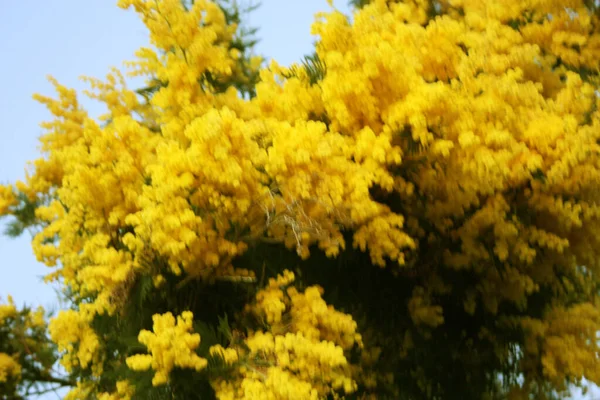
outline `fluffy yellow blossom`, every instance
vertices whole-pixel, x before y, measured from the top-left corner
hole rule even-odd
[[[49,328],[49,333],[52,339],[58,346],[58,350],[64,353],[61,363],[67,371],[71,371],[75,367],[86,368],[91,365],[95,368],[100,367],[100,340],[90,325],[91,319],[90,314],[82,311],[67,310],[65,311],[60,311],[58,315],[50,321]]]
[[[16,308],[12,296],[8,296],[7,303],[0,305],[0,392],[2,397],[11,398],[18,395],[29,397],[34,392],[25,385],[36,380],[36,376],[42,377],[46,379],[53,379],[52,370],[59,358],[56,348],[48,336],[44,310],[41,306],[35,310],[28,307]]]
[[[135,387],[129,382],[125,380],[121,380],[116,382],[116,392],[110,394],[108,393],[102,393],[98,395],[98,400],[130,400],[135,393]]]
[[[0,216],[4,215],[8,213],[10,207],[16,204],[17,202],[14,191],[12,187],[7,185],[0,185]]]
[[[287,307],[284,294],[284,292],[280,289],[290,284],[296,279],[292,271],[287,270],[276,278],[270,278],[267,287],[260,291],[256,296],[256,306],[264,315],[267,323],[272,325],[273,324],[281,322],[282,316]]]
[[[46,313],[44,308],[40,306],[34,311],[30,311],[26,320],[26,326],[29,328],[37,328],[46,329]]]
[[[13,298],[9,295],[7,299],[7,304],[0,304],[0,326],[2,325],[5,319],[15,317],[17,313],[17,309],[16,309]]]
[[[6,353],[0,352],[0,383],[5,382],[9,379],[19,379],[21,372],[21,367],[17,361],[12,357]]]
[[[283,274],[270,279],[268,286],[257,293],[255,304],[247,310],[266,318],[267,331],[258,330],[249,334],[242,347],[231,347],[224,349],[218,345],[211,349],[211,353],[220,354],[229,365],[235,366],[236,381],[216,379],[211,382],[219,399],[243,398],[308,399],[317,399],[337,392],[349,394],[354,392],[357,386],[351,375],[348,353],[355,345],[362,346],[361,336],[356,332],[357,325],[351,316],[337,311],[321,299],[322,289],[316,286],[308,287],[302,294],[291,285],[296,277],[286,269]]]
[[[569,308],[557,307],[549,311],[547,316],[543,319],[524,318],[506,319],[502,323],[517,324],[522,326],[526,339],[523,351],[524,357],[523,362],[526,368],[534,368],[538,364],[532,361],[540,356],[543,374],[560,390],[566,390],[564,376],[571,376],[578,381],[584,377],[591,380],[596,380],[600,371],[597,361],[598,342],[587,339],[592,335],[596,335],[600,327],[600,313],[596,307],[589,303],[574,306]],[[527,385],[534,382],[526,382]]]
[[[501,370],[523,373],[523,396],[547,383],[559,391],[567,380],[579,383],[583,376],[600,384],[597,359],[598,281],[600,274],[600,102],[599,95],[600,23],[597,3],[581,0],[443,0],[367,1],[350,17],[336,10],[318,15],[311,32],[317,36],[315,53],[302,64],[261,66],[263,59],[243,54],[237,16],[213,0],[119,0],[119,7],[135,9],[149,32],[150,43],[129,63],[130,75],[147,77],[145,89],[129,90],[123,73],[115,69],[103,80],[85,78],[91,89],[84,94],[105,104],[108,112],[95,121],[82,107],[76,92],[51,79],[58,98],[35,95],[54,117],[42,125],[41,158],[31,163],[25,181],[0,188],[0,214],[24,219],[18,198],[35,204],[34,254],[54,271],[46,279],[60,283],[75,301],[76,310],[62,311],[48,327],[67,370],[92,368],[92,377],[75,388],[66,398],[130,398],[133,390],[126,381],[117,382],[116,393],[99,393],[94,381],[103,369],[126,361],[131,370],[154,370],[153,385],[165,385],[176,367],[200,371],[211,367],[199,354],[200,335],[192,332],[192,312],[205,306],[195,295],[211,292],[204,284],[259,290],[243,314],[259,326],[243,326],[246,336],[211,347],[208,354],[224,360],[231,375],[210,381],[219,398],[307,399],[346,395],[382,385],[413,388],[422,392],[411,397],[452,398],[439,373],[455,387],[484,385]],[[330,258],[341,256],[334,280],[296,289],[293,275],[289,270],[261,287],[255,255],[274,254],[283,246],[297,254],[303,275],[317,249]],[[170,313],[153,315],[153,331],[141,330],[138,338],[149,354],[116,353],[106,344],[139,321],[126,314],[134,307],[158,307],[166,297],[191,310],[176,318]],[[323,287],[339,289],[340,303],[383,331],[376,346],[364,353],[361,365],[351,365],[351,351],[364,346],[355,318],[325,303]],[[18,314],[11,299],[0,307],[0,326]],[[28,327],[44,327],[42,310],[27,316]],[[355,273],[355,264],[393,268]],[[114,332],[100,332],[99,319],[114,322]],[[347,241],[371,259],[356,258]],[[359,293],[374,281],[386,288],[369,287],[367,299]],[[523,349],[518,368],[514,365],[514,348]],[[375,359],[389,371],[376,371]],[[427,350],[437,356],[428,364]]]
[[[195,352],[200,343],[200,334],[192,333],[193,313],[186,311],[176,318],[170,313],[153,315],[153,331],[142,330],[137,339],[148,348],[150,354],[139,354],[127,358],[127,366],[134,370],[146,370],[151,368],[156,372],[151,383],[155,386],[167,383],[169,374],[174,367],[189,368],[199,371],[207,367],[207,360],[198,356]]]
[[[65,397],[65,400],[84,400],[89,398],[94,392],[94,385],[88,382],[83,383],[78,381],[77,384],[74,388],[69,391]]]

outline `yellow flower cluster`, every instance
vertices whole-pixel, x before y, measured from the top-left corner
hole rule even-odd
[[[90,324],[96,314],[114,314],[128,297],[123,295],[139,275],[151,276],[158,290],[173,276],[253,282],[252,273],[235,268],[236,258],[258,242],[281,243],[305,259],[314,245],[333,258],[347,247],[342,232],[352,232],[353,246],[369,254],[374,265],[394,264],[413,269],[420,281],[407,305],[414,324],[434,328],[444,324],[444,311],[435,298],[453,292],[455,282],[443,282],[440,272],[473,274],[475,284],[460,296],[466,312],[501,313],[503,302],[524,311],[531,296],[543,287],[556,294],[556,302],[569,303],[569,290],[591,295],[598,283],[577,270],[584,264],[594,278],[600,274],[600,204],[600,120],[597,75],[600,55],[599,15],[588,11],[585,0],[506,1],[450,0],[372,1],[349,18],[338,11],[320,15],[311,32],[319,36],[316,49],[322,77],[296,64],[286,69],[274,62],[261,72],[254,99],[244,99],[233,86],[223,91],[219,84],[240,78],[240,53],[231,46],[237,32],[215,1],[195,0],[188,8],[179,0],[119,0],[120,8],[134,8],[149,29],[152,48],[139,49],[131,74],[149,76],[144,100],[126,87],[123,75],[115,70],[103,81],[87,78],[92,90],[88,95],[105,103],[109,111],[96,122],[81,108],[75,92],[54,82],[59,99],[35,96],[54,116],[41,140],[44,157],[34,162],[25,182],[0,187],[0,216],[11,212],[19,194],[42,203],[35,212],[42,228],[32,241],[36,258],[57,270],[47,279],[61,281],[79,298],[93,298],[78,311],[63,311],[50,325],[51,336],[65,354],[62,363],[69,370],[76,366],[102,371],[101,342]],[[344,353],[360,341],[353,319],[325,304],[319,286],[300,292],[290,286],[294,275],[287,271],[262,290],[248,310],[263,317],[266,330],[251,333],[246,340],[251,353],[216,347],[211,350],[236,367],[239,380],[213,382],[221,397],[318,397],[339,389],[355,390]],[[192,315],[186,312],[176,320],[171,314],[156,315],[154,332],[142,331],[139,336],[150,352],[127,360],[132,369],[155,369],[154,385],[165,384],[174,365],[202,370],[207,362],[193,353],[201,338],[191,333]],[[585,357],[560,358],[565,344],[557,340],[545,344],[544,368],[549,376],[578,375]],[[572,334],[558,327],[558,314],[549,313],[540,324],[559,339]],[[583,308],[563,311],[581,323],[594,318]],[[14,312],[10,305],[0,306],[0,324]],[[258,69],[260,60],[254,59],[251,68]]]
[[[90,382],[77,382],[76,386],[69,391],[66,396],[64,400],[84,400],[90,398],[94,392],[95,386]]]
[[[153,331],[142,330],[137,339],[148,348],[150,354],[139,354],[128,357],[126,361],[129,368],[139,371],[152,369],[156,372],[151,383],[155,386],[161,385],[168,382],[169,374],[174,367],[189,368],[199,371],[207,367],[207,360],[198,356],[195,352],[200,343],[200,334],[190,332],[193,328],[193,313],[186,311],[176,318],[170,313],[153,315]]]
[[[8,294],[6,303],[0,304],[0,393],[10,398],[19,391],[22,377],[26,378],[36,374],[48,374],[51,369],[55,359],[52,353],[53,346],[47,337],[45,311],[41,306],[34,310],[27,307],[17,308],[12,297]]]
[[[28,176],[27,183],[18,183],[17,187],[33,199],[53,191],[58,199],[35,212],[46,228],[34,239],[34,250],[39,260],[54,267],[60,259],[60,269],[48,279],[61,279],[82,296],[97,295],[97,309],[112,312],[116,303],[114,292],[125,284],[139,268],[146,238],[141,227],[135,235],[118,233],[128,227],[125,219],[141,210],[149,200],[141,194],[148,179],[161,179],[152,175],[150,165],[156,162],[158,145],[176,144],[178,139],[187,140],[180,129],[212,107],[215,97],[198,82],[205,73],[229,75],[236,56],[227,50],[236,26],[226,26],[224,14],[215,2],[197,1],[191,10],[186,10],[180,1],[121,1],[121,7],[135,6],[150,30],[153,44],[167,53],[160,57],[153,50],[144,49],[139,53],[140,61],[134,65],[135,73],[150,74],[168,84],[153,97],[152,104],[141,104],[135,92],[127,89],[122,76],[117,70],[108,75],[106,83],[93,79],[87,79],[95,93],[87,94],[106,103],[110,114],[100,118],[108,122],[102,127],[80,108],[75,92],[65,88],[52,79],[60,96],[57,101],[38,94],[37,99],[48,107],[57,119],[42,125],[49,132],[42,137],[42,149],[48,157],[34,162],[35,173]],[[2,186],[2,211],[14,202],[13,188]],[[187,241],[204,226],[192,226],[193,231],[181,232]],[[165,247],[158,241],[159,234],[151,241],[161,253]],[[174,134],[155,135],[157,125]],[[214,246],[229,254],[232,246],[223,248],[222,240]],[[155,210],[148,208],[145,214],[156,212],[171,212],[170,208]],[[167,242],[165,251],[172,251],[175,247]],[[159,196],[170,195],[160,186]],[[152,191],[148,196],[154,199]]]
[[[2,325],[7,318],[11,318],[16,316],[17,314],[17,310],[13,300],[12,296],[8,295],[7,301],[9,301],[5,304],[0,304],[0,326]]]
[[[356,331],[356,323],[351,316],[337,311],[322,299],[322,289],[317,286],[308,287],[302,294],[291,285],[295,278],[293,273],[287,270],[276,278],[271,278],[267,287],[257,293],[256,303],[246,309],[264,319],[267,330],[251,332],[245,340],[245,347],[235,346],[224,349],[220,346],[211,347],[211,353],[220,355],[226,363],[236,367],[234,380],[221,378],[211,381],[219,399],[240,399],[261,398],[284,399],[315,399],[339,392],[348,394],[356,391],[356,384],[351,375],[351,369],[346,352],[357,346],[362,347],[361,337]]]
[[[100,350],[100,341],[90,324],[93,318],[93,314],[89,312],[70,310],[64,310],[59,312],[57,316],[50,321],[48,329],[51,338],[58,346],[58,350],[64,353],[61,359],[61,364],[68,372],[72,371],[74,367],[87,368],[91,366],[94,374],[100,376],[102,369]]]
[[[228,50],[228,44],[232,39],[236,26],[226,26],[225,16],[216,2],[204,0],[195,1],[191,9],[186,10],[181,1],[175,0],[150,1],[144,0],[119,0],[119,7],[126,8],[133,6],[142,18],[149,31],[152,45],[166,53],[160,56],[151,48],[143,48],[137,54],[139,61],[132,64],[136,67],[133,73],[143,75],[151,74],[163,82],[168,82],[168,86],[161,88],[152,99],[152,103],[161,110],[160,118],[157,123],[162,124],[169,137],[183,139],[183,132],[180,128],[211,106],[211,96],[206,94],[204,89],[209,85],[204,76],[205,71],[220,76],[230,76],[238,52]]]
[[[116,391],[112,393],[98,392],[96,386],[91,382],[77,382],[76,386],[71,389],[64,398],[66,400],[86,400],[92,398],[100,400],[130,400],[135,394],[135,387],[128,380],[121,380],[116,382]]]
[[[284,302],[285,298],[285,294],[280,288],[288,286],[296,279],[292,271],[286,270],[275,278],[270,278],[267,286],[257,293],[256,298],[255,310],[256,310],[265,318],[265,322],[270,325],[279,324],[288,305]],[[252,306],[248,304],[247,309],[250,310]]]
[[[342,127],[335,121],[330,125],[305,119],[325,113],[322,85],[314,85],[302,68],[283,69],[275,65],[261,73],[262,81],[257,87],[257,97],[249,101],[239,99],[234,92],[218,93],[204,80],[207,73],[228,77],[237,57],[227,50],[236,26],[226,26],[224,14],[214,2],[196,1],[191,9],[185,9],[179,0],[145,1],[121,1],[119,6],[135,8],[149,28],[152,44],[165,52],[161,55],[150,49],[141,49],[133,74],[151,74],[157,91],[147,103],[141,103],[117,70],[108,75],[106,82],[87,78],[94,92],[87,95],[105,102],[110,113],[100,118],[106,122],[102,127],[82,110],[74,92],[54,82],[60,99],[36,96],[57,118],[42,125],[49,132],[42,137],[42,149],[48,156],[34,162],[35,173],[17,187],[34,198],[55,189],[56,199],[35,212],[45,226],[32,242],[39,261],[59,268],[49,279],[61,279],[82,296],[96,296],[97,309],[112,312],[118,307],[115,292],[137,273],[144,273],[144,256],[157,254],[167,259],[170,272],[208,278],[231,266],[230,261],[257,240],[278,240],[307,258],[310,245],[316,243],[331,257],[346,247],[340,229],[356,226],[355,245],[371,252],[374,261],[383,266],[386,258],[404,264],[404,251],[415,247],[415,243],[403,230],[404,218],[371,198],[370,190],[375,184],[391,190],[395,183],[386,166],[401,163],[401,148],[392,144],[392,131],[381,132],[364,126],[350,136],[337,130]],[[280,79],[292,70],[298,73],[280,86]]]
[[[117,381],[116,386],[116,392],[111,394],[107,393],[102,393],[98,395],[98,400],[130,400],[135,393],[135,388],[132,384],[125,380],[120,380],[122,381]]]
[[[600,38],[591,21],[597,20],[575,0],[571,6],[581,17],[568,17],[563,3],[553,1],[527,6],[522,2],[440,2],[447,16],[433,19],[425,26],[400,21],[411,21],[406,4],[374,1],[356,14],[352,24],[340,13],[327,14],[313,29],[321,38],[316,50],[327,66],[327,73],[320,85],[325,107],[333,128],[354,135],[367,127],[377,132],[382,140],[389,131],[389,143],[401,143],[404,153],[401,168],[406,165],[406,175],[395,180],[393,189],[403,200],[413,240],[424,232],[417,219],[435,227],[418,247],[451,242],[458,244],[458,250],[445,249],[444,264],[457,269],[473,268],[484,276],[478,290],[487,310],[495,313],[501,301],[510,301],[523,308],[528,296],[548,280],[548,262],[541,254],[566,260],[565,250],[570,247],[578,259],[597,266],[589,249],[580,248],[576,242],[595,236],[598,207],[593,197],[600,180],[598,167],[600,120],[596,111],[598,103],[593,84],[583,81],[579,74],[551,67],[559,57],[572,66],[579,66],[598,57],[596,44]],[[545,46],[532,30],[550,27],[548,33],[560,29],[584,29],[588,39],[577,60],[562,58],[559,48]],[[546,19],[550,12],[553,18],[541,24],[526,22],[521,13],[530,6]],[[391,225],[388,218],[375,240],[382,245]],[[519,31],[508,25],[511,20],[526,24]],[[506,272],[499,274],[495,263],[501,263]],[[490,232],[492,245],[483,240]],[[555,57],[544,57],[543,48]],[[419,169],[409,169],[411,164],[419,164]],[[388,249],[384,254],[395,257]],[[577,193],[577,202],[570,200]]]
[[[0,216],[6,215],[9,211],[9,207],[16,204],[16,198],[13,190],[11,186],[4,185],[0,185]]]
[[[526,377],[533,376],[538,372],[530,370],[541,367],[543,374],[554,386],[558,390],[566,390],[565,382],[568,376],[575,382],[580,382],[583,377],[596,383],[600,376],[600,368],[597,361],[599,342],[588,339],[596,336],[600,328],[600,312],[597,306],[589,304],[581,304],[570,307],[555,307],[548,312],[544,319],[534,319],[528,317],[502,321],[521,326],[526,336],[522,363],[526,369]],[[541,366],[535,361],[541,357]],[[536,383],[526,381],[525,386]]]
[[[5,382],[9,379],[16,379],[20,378],[21,371],[21,367],[19,363],[15,359],[6,353],[0,352],[0,383]]]
[[[36,174],[28,180],[29,187],[39,192],[38,186],[61,183],[57,193],[58,198],[47,205],[36,210],[36,216],[46,223],[46,228],[33,239],[33,246],[38,259],[53,267],[60,258],[61,268],[48,279],[64,278],[64,283],[83,296],[98,295],[98,304],[100,309],[110,310],[109,298],[114,290],[127,279],[137,265],[130,253],[124,249],[115,249],[116,232],[123,227],[123,217],[136,208],[134,202],[144,180],[139,171],[141,162],[152,153],[152,140],[138,131],[139,124],[131,116],[116,118],[108,129],[103,130],[92,120],[79,110],[77,117],[68,115],[68,109],[79,109],[76,100],[69,91],[57,84],[61,100],[41,99],[57,117],[57,121],[46,126],[51,132],[42,138],[43,148],[50,153],[48,159],[36,162]],[[57,236],[61,237],[59,243],[54,240]]]
[[[498,21],[504,23],[515,22],[519,24],[519,30],[525,40],[538,45],[552,59],[560,58],[572,67],[597,68],[597,61],[600,56],[600,43],[597,28],[598,15],[590,12],[584,1],[528,1],[480,2],[476,0],[441,1],[446,8],[450,5],[456,10],[463,8],[465,22],[474,26],[482,26],[487,21]],[[460,18],[454,9],[453,17]]]

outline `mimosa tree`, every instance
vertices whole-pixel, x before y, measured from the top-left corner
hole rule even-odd
[[[597,333],[600,329],[600,121],[599,104],[600,14],[597,2],[580,0],[453,0],[359,1],[351,17],[334,10],[317,15],[311,31],[317,38],[314,52],[297,65],[266,64],[252,52],[254,32],[242,28],[240,8],[225,1],[119,0],[119,7],[135,9],[148,29],[150,42],[127,64],[130,76],[146,76],[147,86],[129,90],[124,76],[116,68],[103,80],[88,78],[91,97],[105,102],[108,112],[96,121],[79,105],[77,93],[54,81],[58,97],[35,96],[55,117],[42,125],[41,157],[31,163],[26,181],[0,187],[0,213],[9,217],[9,234],[34,230],[32,245],[38,260],[52,269],[46,280],[60,284],[70,307],[49,320],[47,338],[42,311],[18,310],[10,302],[0,308],[0,393],[15,397],[37,384],[73,386],[66,399],[319,399],[323,398],[424,399],[538,399],[563,397],[584,378],[600,384]],[[64,377],[51,371],[57,359],[68,375]]]

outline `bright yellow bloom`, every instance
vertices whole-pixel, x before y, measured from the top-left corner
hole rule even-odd
[[[5,353],[0,352],[0,383],[5,382],[9,379],[19,379],[21,372],[21,367],[19,363],[15,359],[9,355]]]
[[[96,315],[118,315],[138,278],[152,277],[153,291],[169,291],[174,280],[255,284],[256,275],[235,265],[248,249],[262,242],[283,245],[305,260],[316,247],[335,258],[350,245],[368,254],[373,264],[391,269],[408,287],[405,304],[410,319],[399,333],[407,345],[397,352],[405,357],[414,346],[411,331],[429,334],[456,327],[444,324],[463,309],[468,317],[498,321],[522,332],[525,382],[545,378],[558,388],[566,379],[587,377],[599,383],[595,340],[600,321],[595,310],[600,253],[600,120],[599,105],[600,15],[584,0],[441,0],[371,1],[350,18],[337,11],[320,14],[311,30],[318,37],[313,67],[271,65],[260,70],[261,58],[252,58],[249,68],[260,76],[253,99],[244,98],[230,82],[245,76],[236,42],[238,33],[216,1],[196,0],[188,7],[180,0],[119,0],[119,7],[135,9],[148,29],[151,43],[137,52],[129,74],[149,77],[143,96],[127,88],[123,74],[113,69],[103,81],[87,77],[90,97],[105,103],[109,112],[96,121],[83,110],[76,93],[52,80],[59,97],[34,96],[54,115],[41,139],[42,158],[32,162],[26,181],[0,188],[0,216],[11,212],[21,196],[42,201],[34,213],[41,229],[32,240],[36,258],[55,270],[47,279],[62,282],[77,299],[93,299],[57,316],[48,327],[67,369],[90,367],[97,376],[103,368],[103,337],[91,327]],[[358,367],[348,364],[350,349],[363,346],[354,318],[325,303],[321,287],[293,288],[294,275],[289,271],[269,281],[247,308],[263,325],[243,339],[248,348],[212,346],[210,354],[222,356],[232,371],[232,377],[211,382],[220,398],[314,398],[356,391]],[[174,367],[204,370],[208,362],[196,354],[201,337],[193,332],[191,312],[155,315],[153,331],[140,331],[139,338],[149,351],[126,359],[132,370],[155,370],[153,385],[166,384]],[[491,333],[482,328],[477,337],[489,339],[501,359],[507,351]],[[0,307],[0,325],[18,313],[10,300]],[[553,295],[532,317],[523,317],[544,293]],[[86,381],[72,391],[72,399],[96,392]],[[370,387],[394,377],[364,375],[359,381]],[[28,316],[30,326],[43,327],[43,311]],[[116,396],[131,396],[123,382]],[[446,311],[444,301],[450,297],[455,303]],[[417,386],[428,387],[416,372]],[[365,364],[378,357],[368,354]]]
[[[8,299],[8,304],[0,304],[0,327],[6,319],[9,318],[15,317],[17,313],[17,310],[14,303],[12,296],[9,295],[7,301]]]
[[[17,202],[14,192],[11,186],[4,185],[0,185],[0,216],[7,214],[9,210],[9,207],[15,205]]]
[[[135,393],[135,388],[132,384],[125,380],[121,380],[116,382],[116,392],[111,394],[107,393],[102,393],[98,395],[98,400],[130,400]]]
[[[153,331],[142,330],[137,339],[148,348],[150,355],[139,354],[127,358],[127,366],[134,370],[146,370],[151,368],[156,372],[152,381],[154,387],[167,383],[169,374],[174,367],[189,368],[199,371],[207,367],[207,360],[198,356],[194,351],[200,345],[200,334],[192,333],[193,314],[187,310],[175,319],[171,313],[153,315]]]
[[[92,364],[99,373],[101,366],[100,361],[100,342],[98,337],[90,325],[91,320],[91,316],[83,311],[66,310],[68,311],[60,311],[58,315],[50,321],[49,327],[49,331],[51,338],[58,346],[59,352],[65,352],[61,360],[61,363],[67,371],[72,371],[73,367],[78,366],[82,368],[86,368]]]
[[[235,367],[236,380],[215,379],[211,383],[219,399],[229,399],[236,398],[315,399],[339,392],[348,394],[355,392],[357,385],[353,379],[346,351],[350,351],[355,345],[362,347],[361,337],[356,331],[357,325],[351,316],[337,311],[321,299],[322,289],[316,286],[309,287],[301,294],[292,285],[295,275],[286,269],[283,274],[271,279],[267,287],[257,293],[256,303],[246,309],[265,318],[267,331],[251,332],[244,343],[249,352],[237,347],[223,348],[219,346],[211,348],[211,353],[220,354],[228,364]]]
[[[89,398],[94,391],[94,385],[88,382],[77,382],[77,385],[67,393],[64,400],[84,400]]]

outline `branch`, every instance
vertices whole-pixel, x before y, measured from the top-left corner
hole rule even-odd
[[[28,396],[38,396],[51,392],[56,392],[56,390],[62,387],[69,386],[73,386],[71,385],[61,385],[54,387],[43,390],[34,391],[32,392],[26,391],[25,395]]]
[[[26,375],[22,378],[26,381],[37,383],[53,383],[58,384],[62,387],[63,386],[75,386],[77,382],[49,375],[45,376],[40,374],[36,376],[28,376]]]

